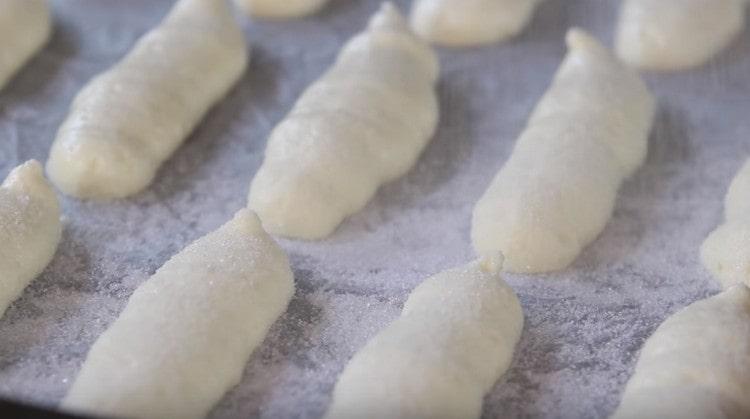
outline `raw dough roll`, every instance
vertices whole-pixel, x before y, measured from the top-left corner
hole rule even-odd
[[[411,16],[411,24],[417,34],[436,44],[446,46],[455,47],[485,44],[503,41],[521,32],[527,25],[541,0],[415,0]]]
[[[750,160],[748,160],[734,179],[725,198],[725,222],[709,235],[701,247],[701,258],[704,265],[719,281],[725,288],[737,284],[743,283],[750,286]]]
[[[351,359],[336,384],[327,419],[370,418],[408,419],[447,418],[463,419],[480,417],[484,396],[508,368],[523,327],[523,313],[516,295],[496,272],[490,272],[477,261],[466,266],[443,272],[428,279],[412,292],[405,304],[401,316],[379,333]]]
[[[167,262],[148,280],[134,292],[120,316],[98,339],[92,347],[75,382],[62,403],[64,409],[98,416],[138,418],[203,418],[225,392],[240,381],[244,367],[253,351],[262,341],[271,325],[286,309],[294,290],[293,278],[286,255],[263,230],[257,217],[250,210],[242,210],[227,224],[191,244]]]
[[[315,13],[328,3],[330,0],[235,0],[235,3],[250,16],[261,18],[276,19],[287,19],[306,16]]]
[[[644,344],[633,375],[626,387],[621,404],[612,419],[658,418],[663,419],[744,419],[750,417],[750,290],[742,284],[713,297],[695,303],[668,318]]]
[[[622,8],[616,40],[616,50],[619,57],[628,64],[647,70],[677,70],[697,66],[706,62],[730,44],[744,28],[746,0],[625,0]]]
[[[42,48],[49,38],[52,28],[49,8],[47,0],[0,0],[0,90],[13,75],[37,52]]]
[[[400,177],[412,167],[435,131],[438,115],[435,87],[439,69],[435,55],[429,47],[410,32],[404,19],[390,3],[386,3],[371,20],[368,29],[345,44],[334,66],[303,94],[289,114],[274,130],[269,138],[264,161],[252,182],[249,195],[249,204],[259,215],[269,233],[304,239],[318,239],[328,236],[348,216],[362,209],[382,184]]]
[[[31,160],[14,169],[0,186],[0,275],[0,318],[11,303],[19,297],[25,287],[44,270],[53,257],[61,238],[62,229],[60,221],[60,210],[56,195],[44,177],[41,166],[37,161]]]
[[[475,207],[473,217],[472,236],[475,249],[481,255],[490,255],[501,252],[506,256],[505,269],[514,272],[546,272],[565,268],[577,257],[581,250],[598,236],[610,218],[620,184],[643,163],[647,150],[647,140],[655,111],[655,101],[640,78],[619,62],[597,41],[579,29],[571,29],[566,37],[569,52],[558,71],[551,86],[536,107],[512,154]]]
[[[243,73],[248,59],[248,53],[244,37],[225,0],[180,0],[161,24],[141,38],[125,58],[109,70],[93,79],[75,98],[69,116],[60,128],[51,150],[47,168],[53,182],[66,194],[85,198],[122,198],[138,192],[150,184],[158,168],[180,145],[210,108],[222,98]]]

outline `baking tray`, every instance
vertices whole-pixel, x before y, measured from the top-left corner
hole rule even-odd
[[[507,157],[530,112],[547,87],[564,54],[563,34],[571,26],[581,26],[610,45],[619,0],[547,0],[541,5],[528,31],[510,43],[482,48],[440,52],[443,73],[439,88],[442,115],[438,133],[410,174],[384,187],[363,211],[347,220],[329,240],[311,243],[280,240],[291,257],[297,288],[292,304],[247,365],[242,382],[214,408],[211,417],[318,418],[325,412],[338,373],[356,350],[397,315],[409,291],[429,275],[473,259],[469,235],[471,209]],[[660,102],[646,165],[621,189],[614,216],[599,239],[563,272],[535,276],[505,275],[523,302],[526,324],[511,369],[485,399],[485,418],[602,418],[612,413],[644,340],[671,312],[719,290],[697,259],[701,241],[722,219],[722,198],[732,176],[750,152],[750,35],[748,31],[713,63],[689,72],[645,76]],[[246,33],[253,47],[252,62],[240,83],[206,118],[181,149],[163,166],[151,188],[129,200],[97,204],[62,197],[65,219],[63,240],[52,263],[0,320],[0,397],[53,408],[67,391],[95,338],[114,320],[133,290],[179,249],[222,224],[245,203],[248,184],[260,164],[268,133],[290,108],[300,93],[330,65],[342,44],[362,27],[380,3],[376,0],[335,0],[321,15],[293,22],[247,24]],[[48,149],[74,95],[92,77],[122,57],[138,37],[158,22],[171,5],[168,0],[53,0],[56,26],[53,40],[0,95],[0,177],[17,165],[30,158],[46,161]],[[395,1],[404,10],[409,1]]]

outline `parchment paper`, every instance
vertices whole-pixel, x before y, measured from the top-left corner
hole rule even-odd
[[[563,36],[568,26],[581,25],[611,45],[618,0],[549,0],[542,4],[529,30],[510,43],[478,49],[441,52],[442,76],[440,91],[442,118],[438,134],[409,175],[382,188],[365,210],[347,220],[329,240],[313,243],[282,241],[292,260],[298,290],[287,312],[248,363],[242,382],[214,410],[211,417],[318,418],[325,412],[336,377],[352,354],[399,313],[407,293],[427,276],[473,259],[469,236],[471,209],[509,153],[531,110],[547,86],[564,53]],[[722,200],[730,179],[750,152],[750,30],[714,62],[698,70],[645,77],[659,98],[660,108],[646,164],[622,189],[614,216],[602,235],[569,269],[555,274],[531,276],[505,275],[523,302],[526,325],[511,369],[485,399],[485,418],[603,418],[614,409],[644,340],[671,312],[719,290],[698,261],[698,246],[722,218]],[[129,200],[94,204],[62,197],[65,216],[64,239],[52,263],[0,320],[0,396],[54,407],[71,384],[91,344],[121,310],[132,291],[171,256],[192,241],[222,224],[245,204],[248,184],[260,164],[268,132],[287,112],[303,89],[330,65],[342,43],[361,29],[379,0],[334,0],[326,11],[309,19],[284,23],[245,23],[253,51],[252,63],[240,84],[213,110],[186,143],[162,168],[152,188]],[[170,8],[169,0],[54,0],[56,27],[54,39],[0,95],[0,177],[30,157],[45,162],[50,144],[73,96],[91,77],[111,65]],[[405,10],[409,1],[396,1]]]

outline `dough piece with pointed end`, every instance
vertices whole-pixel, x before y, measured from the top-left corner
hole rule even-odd
[[[294,290],[293,277],[286,255],[263,230],[257,216],[249,210],[240,210],[233,219],[215,231],[194,242],[167,262],[149,279],[135,290],[121,314],[92,346],[77,378],[61,405],[62,409],[106,417],[159,418],[203,418],[229,389],[240,381],[244,367],[255,348],[261,343],[270,327],[286,309]]]
[[[718,295],[695,303],[679,311],[666,320],[646,342],[643,347],[633,375],[627,385],[620,405],[611,419],[659,418],[664,419],[741,419],[750,417],[750,290],[742,284],[729,289]]]
[[[527,25],[541,0],[415,0],[411,15],[411,24],[417,34],[435,44],[450,47],[472,46],[503,41],[521,32]]]
[[[475,249],[480,256],[504,253],[507,271],[529,273],[553,271],[563,269],[573,262],[582,250],[600,234],[611,216],[619,187],[644,161],[647,151],[647,142],[655,111],[655,100],[639,77],[620,62],[591,36],[578,29],[571,29],[566,37],[569,50],[551,85],[534,110],[510,157],[476,205],[473,215],[472,236]]]
[[[289,19],[301,17],[313,14],[323,8],[330,0],[234,0],[238,7],[253,17],[272,19]]]
[[[140,39],[127,56],[109,70],[93,79],[76,97],[67,118],[59,130],[47,163],[47,169],[54,184],[67,194],[83,198],[122,198],[139,192],[151,183],[159,167],[181,144],[211,107],[224,96],[244,72],[248,58],[248,52],[244,36],[225,0],[179,0],[163,22]]]
[[[12,302],[18,298],[26,286],[43,271],[52,259],[60,242],[62,230],[59,204],[54,191],[44,177],[41,165],[34,159],[14,169],[0,186],[0,267],[0,318]]]
[[[616,39],[616,47],[617,55],[628,64],[642,69],[663,71],[678,70],[697,66],[706,62],[729,45],[744,28],[746,0],[624,0],[622,7]]]
[[[475,262],[465,266],[445,271],[428,279],[412,292],[405,304],[401,316],[379,333],[350,360],[335,386],[332,403],[326,415],[327,419],[365,418],[416,419],[439,418],[480,418],[484,396],[509,367],[523,327],[523,313],[519,302],[513,291],[500,277],[497,271],[488,271],[489,264]]]
[[[6,84],[31,57],[39,51],[48,40],[51,33],[52,27],[49,6],[46,0],[0,0],[0,90]]]
[[[381,185],[405,174],[415,163],[436,129],[438,113],[435,85],[439,72],[436,57],[430,47],[410,32],[406,23],[394,6],[386,2],[370,21],[367,30],[356,36],[344,46],[335,64],[317,81],[304,92],[286,118],[274,129],[269,138],[264,161],[252,182],[249,194],[249,206],[258,213],[266,229],[271,233],[300,239],[319,239],[328,236],[348,216],[362,209]]]
[[[741,169],[732,182],[725,199],[725,222],[708,236],[701,247],[701,258],[704,265],[725,288],[734,285],[743,283],[750,287],[750,160],[748,160]]]

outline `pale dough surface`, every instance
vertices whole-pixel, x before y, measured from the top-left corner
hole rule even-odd
[[[49,6],[46,0],[0,0],[0,90],[33,55],[42,48],[49,38],[52,28]]]
[[[742,167],[731,184],[725,198],[725,222],[708,236],[701,247],[701,258],[704,265],[725,288],[737,284],[745,284],[750,287],[750,159]]]
[[[276,126],[268,141],[263,164],[253,179],[249,194],[249,206],[258,213],[266,229],[271,233],[300,239],[320,239],[329,235],[348,216],[361,210],[381,185],[402,176],[413,166],[435,131],[438,118],[438,108],[435,87],[439,71],[436,58],[430,47],[411,33],[404,19],[392,4],[386,2],[371,19],[367,29],[349,41],[343,48],[333,66],[304,92],[285,119]]]
[[[611,419],[659,418],[664,419],[742,419],[750,417],[750,290],[742,284],[729,289],[718,295],[692,304],[668,318],[644,344],[634,373],[627,385],[620,406]]]
[[[640,78],[619,62],[596,40],[579,29],[571,29],[567,36],[568,52],[551,85],[534,110],[510,157],[476,205],[473,215],[472,236],[474,247],[479,255],[486,256],[501,252],[506,256],[505,269],[514,272],[542,272],[560,270],[569,265],[585,247],[599,235],[611,216],[620,184],[642,164],[646,156],[648,136],[655,113],[655,101]]]
[[[330,0],[234,0],[237,5],[250,16],[261,18],[278,19],[287,19],[305,16],[316,12],[325,6]]]
[[[624,0],[621,10],[616,39],[616,50],[619,57],[629,64],[643,69],[665,71],[685,69],[703,64],[727,47],[737,36],[745,26],[745,10],[746,0]]]
[[[229,389],[239,382],[245,365],[254,349],[261,343],[270,327],[286,309],[294,290],[293,276],[285,252],[263,231],[257,216],[249,210],[241,210],[225,225],[191,244],[164,264],[151,278],[138,287],[117,319],[94,343],[75,381],[61,405],[66,410],[103,416],[164,419],[169,418],[203,418]]]
[[[61,237],[60,207],[54,191],[44,177],[41,165],[36,160],[31,160],[14,169],[0,186],[0,317],[14,300],[18,298],[25,287],[44,270],[54,255]]]
[[[448,418],[464,419],[480,417],[484,396],[509,367],[523,327],[523,315],[520,303],[513,291],[496,272],[489,272],[478,261],[442,272],[426,280],[412,291],[404,305],[401,316],[371,339],[349,362],[340,376],[334,390],[332,403],[326,415],[326,419],[371,418],[409,419]]]
[[[122,60],[109,70],[97,76],[84,87],[74,100],[67,118],[59,129],[47,163],[48,174],[57,187],[67,194],[83,198],[122,198],[139,192],[150,184],[162,163],[173,154],[209,109],[224,96],[244,72],[248,58],[248,49],[242,32],[226,0],[179,0],[162,23],[142,37]]]
[[[521,32],[527,25],[541,0],[414,0],[411,16],[411,24],[416,33],[428,40],[438,45],[454,47],[469,46],[498,42],[505,40]]]

